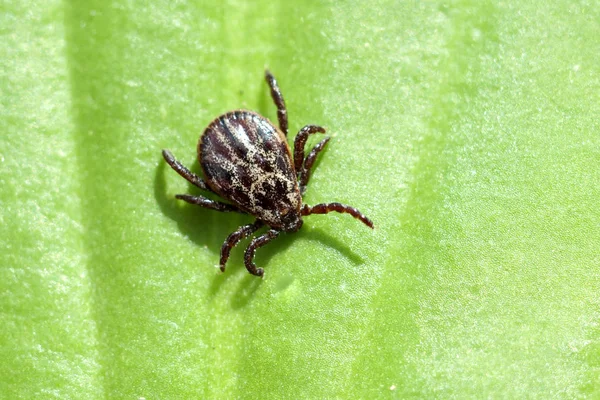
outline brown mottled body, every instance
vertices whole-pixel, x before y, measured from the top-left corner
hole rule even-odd
[[[251,111],[239,110],[221,115],[208,126],[200,138],[198,146],[199,160],[208,185],[215,193],[229,200],[246,213],[259,216],[262,221],[273,228],[289,231],[294,229],[296,225],[286,226],[288,216],[299,215],[302,200],[296,175],[291,160],[291,152],[285,136],[265,118]]]
[[[301,129],[295,139],[293,156],[286,139],[288,126],[287,113],[281,92],[273,75],[266,71],[265,76],[271,90],[271,95],[278,109],[279,130],[267,119],[254,112],[245,110],[232,111],[220,116],[210,123],[201,136],[198,145],[198,156],[206,181],[197,176],[176,160],[169,151],[163,149],[163,157],[175,171],[191,183],[204,190],[210,191],[231,202],[232,204],[211,200],[202,196],[176,195],[177,199],[219,211],[234,211],[252,215],[257,218],[254,223],[240,227],[227,238],[221,249],[220,268],[224,271],[231,249],[242,240],[266,225],[270,228],[266,233],[253,239],[246,250],[244,257],[246,267],[253,275],[264,276],[263,268],[257,268],[253,261],[255,251],[275,238],[282,232],[295,232],[303,225],[302,216],[313,214],[325,214],[333,211],[350,214],[372,228],[374,223],[355,208],[338,203],[324,203],[313,206],[303,205],[302,200],[314,161],[330,139],[325,138],[315,146],[305,158],[304,149],[308,136],[315,133],[325,133],[325,128],[309,124]]]

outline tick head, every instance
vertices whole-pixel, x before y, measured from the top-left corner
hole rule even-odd
[[[281,228],[286,232],[294,232],[298,231],[301,227],[303,223],[300,213],[295,210],[296,209],[292,209],[286,208],[288,209],[280,210]]]

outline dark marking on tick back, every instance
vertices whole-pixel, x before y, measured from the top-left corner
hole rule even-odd
[[[221,211],[234,211],[252,215],[257,218],[254,223],[240,227],[227,238],[221,249],[220,268],[224,271],[231,249],[244,239],[265,226],[271,228],[267,232],[253,239],[246,250],[244,257],[245,266],[252,275],[263,276],[263,268],[257,268],[253,261],[255,251],[277,237],[283,232],[289,233],[298,231],[303,223],[302,217],[312,214],[325,214],[331,212],[347,213],[373,229],[373,222],[355,208],[339,203],[323,203],[311,207],[302,203],[302,196],[305,192],[316,157],[324,148],[330,138],[323,139],[305,156],[304,148],[309,135],[316,133],[325,133],[325,129],[319,126],[308,125],[301,129],[295,138],[293,156],[287,140],[288,118],[284,100],[276,80],[270,72],[266,70],[265,78],[270,88],[272,98],[277,108],[279,130],[267,119],[252,111],[236,110],[223,114],[211,122],[200,137],[197,148],[199,160],[205,179],[198,177],[176,160],[168,150],[163,150],[163,157],[174,170],[191,183],[204,190],[212,192],[227,200],[232,204],[211,200],[202,196],[180,195],[176,197],[189,203]]]

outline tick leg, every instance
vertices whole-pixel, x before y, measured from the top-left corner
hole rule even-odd
[[[304,148],[309,135],[316,133],[325,133],[325,129],[322,127],[314,125],[307,125],[300,130],[296,136],[294,143],[294,166],[297,173],[301,172],[302,165],[304,161],[304,154],[305,156]]]
[[[272,98],[277,108],[277,114],[280,128],[287,138],[288,130],[288,123],[287,110],[285,104],[285,102],[280,89],[275,78],[269,70],[265,70],[265,78],[270,88]]]
[[[299,177],[301,194],[302,194],[306,191],[306,187],[310,178],[311,170],[315,162],[318,155],[323,149],[330,139],[328,136],[314,147],[304,161],[303,167],[300,172],[300,179]]]
[[[230,255],[231,250],[243,239],[255,232],[265,224],[261,221],[258,220],[252,224],[242,226],[237,230],[228,236],[221,248],[220,263],[220,270],[224,272],[227,261]]]
[[[255,254],[255,250],[265,245],[277,237],[280,233],[280,231],[274,230],[272,229],[260,236],[253,239],[248,247],[245,252],[244,257],[245,265],[248,271],[253,275],[262,277],[264,274],[264,270],[261,268],[257,268],[253,261]]]
[[[323,203],[311,207],[305,204],[301,210],[301,214],[304,216],[312,214],[326,214],[333,211],[340,213],[347,213],[351,215],[355,218],[359,220],[369,227],[373,229],[373,222],[363,214],[357,209],[353,207],[339,203]]]
[[[186,194],[177,194],[175,197],[178,199],[183,200],[191,204],[198,205],[207,208],[223,212],[237,212],[246,214],[233,205],[211,200],[207,198],[200,196],[194,196]]]
[[[168,164],[181,176],[194,185],[204,190],[212,191],[203,180],[184,166],[178,161],[174,157],[171,152],[167,150],[163,150],[162,153],[163,157]]]

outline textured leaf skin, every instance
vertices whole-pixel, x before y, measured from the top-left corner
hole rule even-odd
[[[0,90],[0,308],[0,392],[7,398],[537,398],[597,398],[600,394],[600,211],[600,66],[600,9],[591,2],[558,0],[521,2],[463,1],[415,2],[375,1],[228,1],[224,2],[7,0],[1,7]],[[239,249],[234,251],[226,274],[217,274],[219,244],[247,217],[216,213],[175,202],[174,193],[198,193],[161,162],[160,149],[167,148],[197,171],[195,148],[200,131],[216,116],[231,109],[248,108],[277,119],[262,77],[266,65],[276,74],[289,108],[291,133],[310,123],[324,125],[334,137],[318,163],[305,199],[309,203],[339,201],[357,206],[377,223],[373,232],[345,215],[311,216],[298,234],[283,237],[258,252],[257,261],[266,270],[264,281],[246,274]]]

